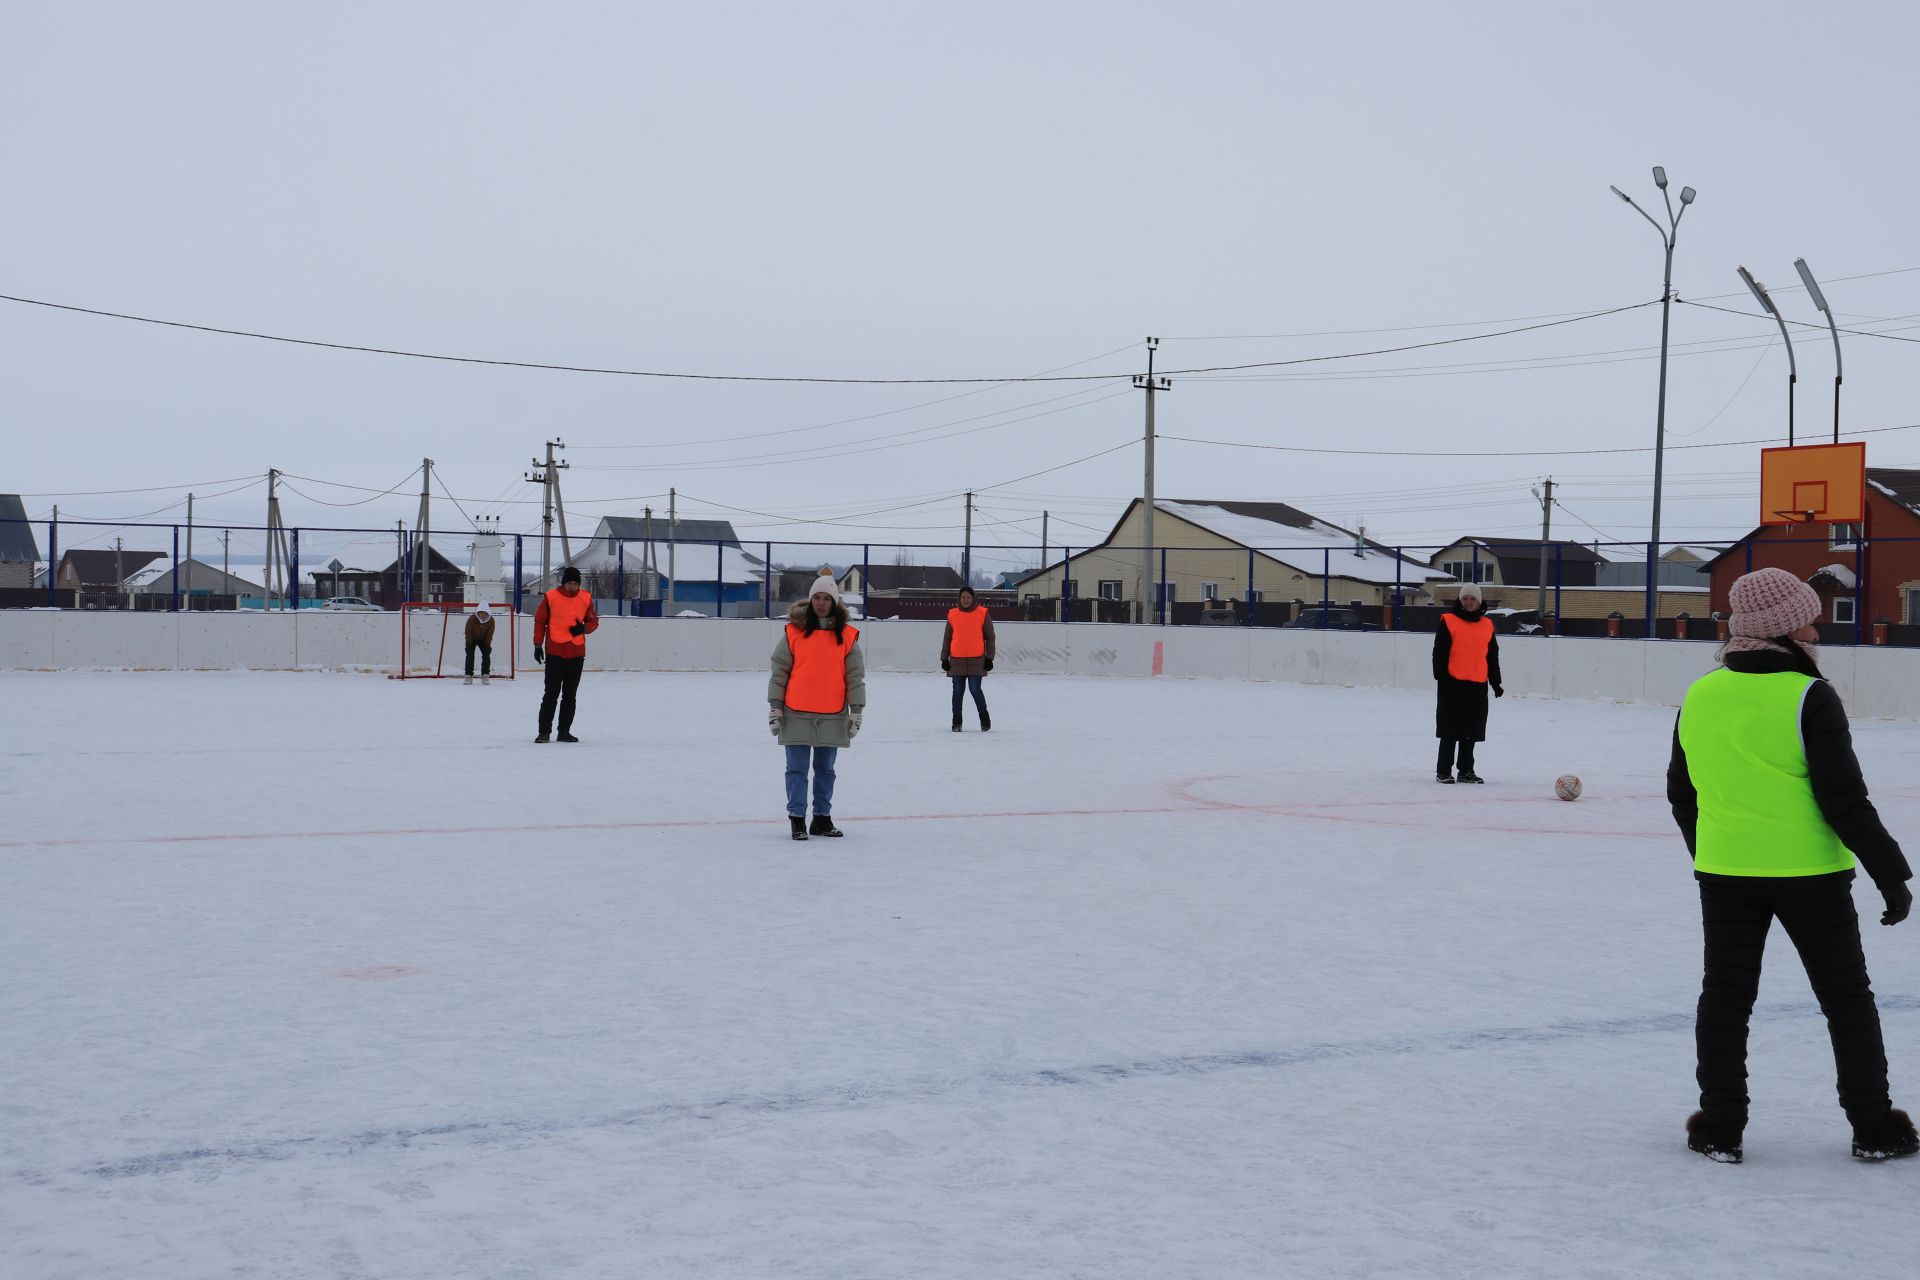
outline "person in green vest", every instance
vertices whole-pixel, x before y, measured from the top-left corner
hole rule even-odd
[[[1839,695],[1822,677],[1813,652],[1821,601],[1805,581],[1771,566],[1744,575],[1731,586],[1729,633],[1719,668],[1691,684],[1676,722],[1666,787],[1672,811],[1693,857],[1704,929],[1704,978],[1695,1021],[1700,1108],[1686,1122],[1688,1148],[1720,1163],[1740,1163],[1749,1105],[1746,1064],[1749,1021],[1756,998],[1766,936],[1777,917],[1797,951],[1828,1024],[1837,1069],[1839,1101],[1853,1129],[1852,1155],[1867,1161],[1920,1153],[1920,1138],[1907,1112],[1891,1107],[1885,1049],[1851,893],[1857,859],[1884,898],[1883,925],[1899,924],[1912,908],[1911,868],[1870,802]]]

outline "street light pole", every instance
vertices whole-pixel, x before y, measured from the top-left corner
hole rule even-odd
[[[1835,351],[1836,369],[1834,383],[1834,416],[1833,443],[1839,443],[1840,393],[1842,378],[1841,353],[1834,316],[1829,305],[1806,263],[1804,258],[1795,259],[1795,267],[1817,308],[1824,313],[1828,321]]]
[[[1667,223],[1664,227],[1617,187],[1610,187],[1613,193],[1643,216],[1662,238],[1664,252],[1662,321],[1657,414],[1654,482],[1645,594],[1646,634],[1650,639],[1657,634],[1657,588],[1664,461],[1664,423],[1668,376],[1673,257],[1679,222],[1697,194],[1692,187],[1684,187],[1680,194],[1680,209],[1676,211],[1668,191],[1668,180],[1663,166],[1653,166],[1653,177],[1666,205]]]
[[[1765,312],[1774,316],[1779,326],[1789,359],[1788,436],[1788,447],[1795,445],[1795,418],[1794,414],[1795,388],[1797,381],[1797,367],[1789,332],[1783,318],[1772,301],[1764,285],[1756,280],[1743,265],[1736,269],[1743,281],[1754,295]]]

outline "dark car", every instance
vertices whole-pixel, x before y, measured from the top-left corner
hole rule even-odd
[[[1364,622],[1354,610],[1346,608],[1307,608],[1283,625],[1287,628],[1316,629],[1354,631],[1378,631],[1382,628],[1377,624]]]
[[[1501,607],[1486,610],[1487,616],[1494,622],[1496,631],[1501,634],[1531,635],[1544,633],[1538,610]]]

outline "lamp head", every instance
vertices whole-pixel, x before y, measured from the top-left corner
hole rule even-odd
[[[1777,314],[1776,310],[1762,284],[1756,280],[1743,265],[1736,269],[1740,277],[1766,312],[1770,314]]]
[[[1696,190],[1690,187],[1683,187],[1680,197],[1681,202],[1683,206],[1691,204],[1696,197]]]
[[[1652,172],[1655,184],[1659,189],[1664,190],[1668,187],[1668,180],[1663,166],[1654,166]]]
[[[1609,190],[1623,201],[1631,204],[1632,202],[1630,197],[1616,186],[1610,185]]]
[[[1812,275],[1803,257],[1795,260],[1794,266],[1816,307],[1821,311],[1830,314],[1830,308],[1817,282]]]

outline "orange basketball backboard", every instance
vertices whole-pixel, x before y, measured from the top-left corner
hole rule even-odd
[[[1865,519],[1865,443],[1856,442],[1763,449],[1761,455],[1761,525],[1859,523]]]

